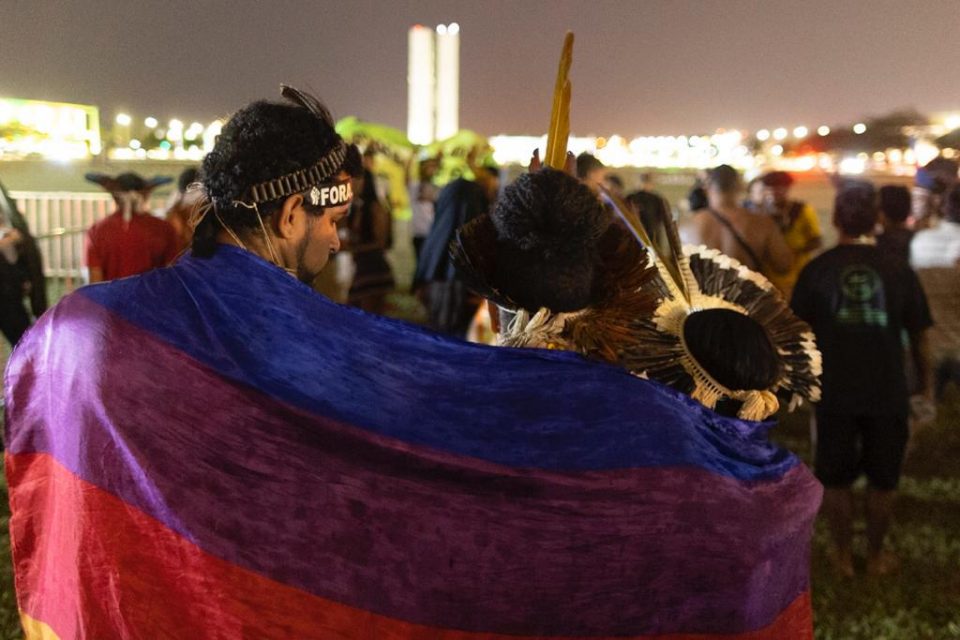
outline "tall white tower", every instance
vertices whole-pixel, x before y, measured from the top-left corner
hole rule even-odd
[[[452,136],[459,130],[459,24],[452,23],[448,25],[438,25],[435,30],[417,24],[408,31],[408,112],[407,135],[411,142],[422,145]]]
[[[434,140],[435,128],[435,61],[434,30],[421,25],[416,25],[408,31],[408,110],[407,137],[415,144],[428,144]]]
[[[436,29],[437,36],[436,95],[436,127],[435,134],[437,139],[442,140],[455,134],[459,129],[459,26],[456,22],[448,25],[439,25]]]

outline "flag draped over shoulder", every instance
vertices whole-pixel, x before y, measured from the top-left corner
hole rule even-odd
[[[807,554],[821,487],[795,456],[768,443],[765,425],[720,417],[673,390],[565,352],[489,348],[460,342],[329,302],[281,271],[239,248],[221,247],[212,259],[183,258],[175,267],[78,291],[45,315],[20,343],[7,370],[6,464],[12,509],[11,530],[18,599],[29,638],[425,638],[451,640],[511,638],[812,638]]]

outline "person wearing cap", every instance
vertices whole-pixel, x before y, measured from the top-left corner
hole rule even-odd
[[[789,193],[795,179],[786,171],[771,171],[762,176],[764,199],[763,212],[770,215],[782,232],[787,244],[793,252],[793,260],[789,269],[782,273],[772,272],[767,275],[788,299],[801,269],[822,245],[822,234],[818,217],[814,208],[806,202],[790,198]]]
[[[85,245],[85,259],[90,284],[139,274],[168,264],[175,259],[180,249],[180,241],[176,231],[170,223],[149,213],[147,209],[150,193],[158,186],[171,182],[169,177],[156,177],[148,181],[135,173],[129,172],[114,177],[95,173],[86,174],[86,178],[110,192],[118,207],[112,214],[96,223],[87,231]]]
[[[813,259],[800,273],[790,304],[796,314],[811,325],[823,355],[822,398],[816,409],[815,473],[826,488],[822,512],[831,528],[833,543],[831,558],[835,569],[841,576],[853,577],[853,483],[864,473],[868,483],[866,502],[867,572],[879,576],[896,570],[898,562],[885,543],[893,512],[893,503],[909,433],[908,418],[911,403],[930,396],[926,335],[932,321],[926,298],[915,273],[904,262],[883,254],[877,247],[873,233],[879,217],[875,189],[867,182],[851,181],[842,186],[835,199],[834,221],[839,233],[838,245]],[[907,332],[918,380],[915,399],[910,399],[904,365],[903,332]]]

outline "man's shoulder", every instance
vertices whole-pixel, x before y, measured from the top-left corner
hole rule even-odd
[[[806,265],[804,270],[808,269],[813,270],[829,268],[839,263],[845,263],[849,259],[842,245],[837,245],[826,250],[811,259]]]
[[[113,212],[102,219],[92,224],[87,232],[95,234],[114,229],[122,222],[122,216],[120,212]]]
[[[170,222],[164,219],[149,213],[142,214],[139,214],[135,219],[140,225],[148,228],[164,230],[173,228]]]

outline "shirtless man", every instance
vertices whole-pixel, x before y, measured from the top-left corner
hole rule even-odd
[[[740,205],[743,186],[741,178],[737,171],[728,165],[721,165],[709,171],[705,183],[708,199],[708,206],[678,224],[681,239],[686,244],[703,245],[721,251],[750,268],[766,275],[783,273],[789,270],[795,258],[777,225],[770,217],[751,214]]]

